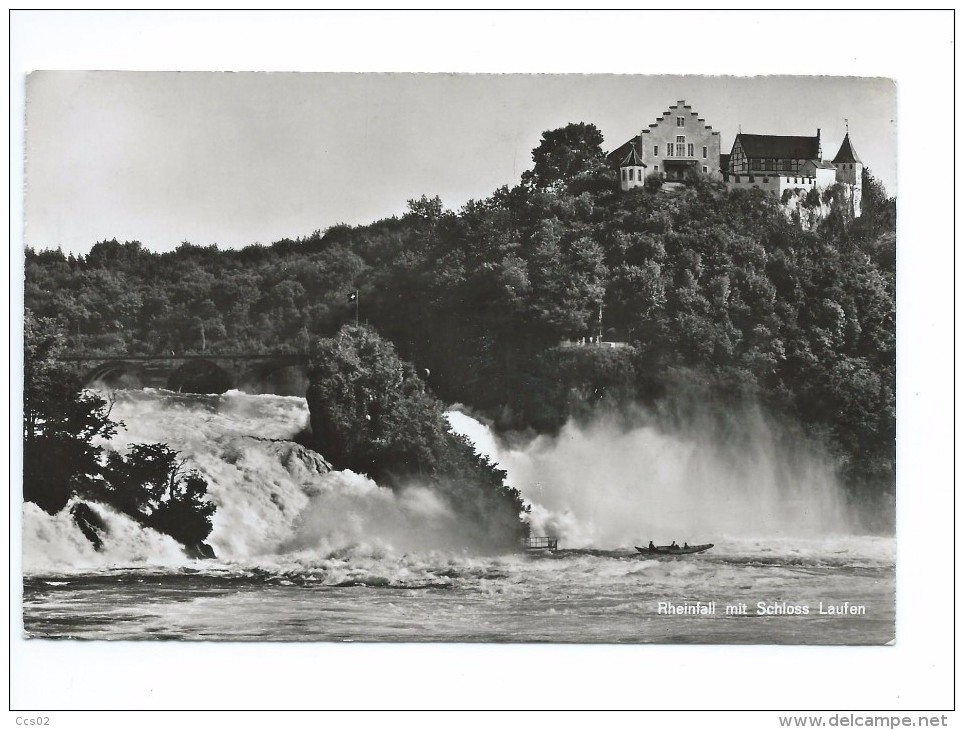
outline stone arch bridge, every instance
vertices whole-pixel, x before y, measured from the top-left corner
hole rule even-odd
[[[219,393],[235,388],[250,393],[274,393],[280,395],[304,395],[306,391],[308,358],[307,354],[194,354],[158,356],[119,355],[107,356],[81,355],[60,357],[59,361],[76,366],[85,387],[103,386],[118,388],[135,388],[152,387],[184,392]]]

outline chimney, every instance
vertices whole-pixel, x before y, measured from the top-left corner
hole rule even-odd
[[[677,103],[677,107],[679,107],[681,108],[685,106],[685,100],[678,100]]]

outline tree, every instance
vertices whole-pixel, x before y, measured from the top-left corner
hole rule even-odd
[[[593,123],[570,123],[566,127],[544,132],[540,144],[532,153],[534,168],[528,177],[538,188],[545,189],[567,184],[579,177],[588,176],[607,170],[605,154],[602,149],[603,136]]]
[[[485,458],[477,455],[465,439],[451,432],[439,401],[430,395],[410,364],[399,359],[393,346],[365,326],[346,325],[334,338],[317,341],[313,349],[307,398],[316,446],[335,466],[365,472],[381,483],[397,489],[416,483],[431,487],[445,495],[455,511],[480,528],[486,539],[504,547],[512,543],[525,532],[520,517],[525,508],[519,491],[503,486],[504,474]]]
[[[557,342],[561,337],[576,337],[588,335],[597,320],[599,308],[604,298],[608,276],[604,253],[600,245],[590,238],[583,236],[569,242],[563,240],[566,230],[560,221],[553,219],[544,223],[532,237],[531,265],[532,291],[530,306],[537,319],[547,328],[548,340]]]
[[[414,474],[432,473],[436,465],[436,456],[431,447],[445,429],[440,405],[426,394],[424,386],[411,365],[400,360],[391,344],[364,326],[347,325],[341,329],[336,337],[317,341],[312,349],[309,370],[310,384],[307,397],[311,414],[311,424],[318,450],[336,466],[362,472],[391,483]]]
[[[217,507],[206,499],[208,484],[198,471],[187,469],[185,461],[178,458],[180,454],[162,443],[132,444],[126,457],[116,452],[111,452],[107,459],[108,481],[101,495],[106,501],[145,525],[170,536],[187,546],[196,546],[209,536],[212,528],[211,519]]]
[[[215,505],[205,500],[207,482],[195,471],[186,469],[184,461],[164,444],[140,444],[131,446],[128,457],[115,452],[106,454],[93,440],[112,438],[120,424],[111,421],[108,403],[98,395],[82,390],[75,374],[55,361],[62,339],[51,321],[35,318],[28,309],[25,313],[24,461],[24,500],[33,502],[52,515],[58,512],[74,497],[104,501],[148,526],[173,537],[188,546],[199,544],[209,535]],[[82,530],[89,525],[93,513],[88,508],[73,512]],[[99,547],[100,536],[85,530],[85,534]]]
[[[874,236],[896,230],[896,199],[887,195],[886,190],[881,182],[874,176],[869,168],[863,168],[862,173],[861,187],[862,191],[861,203],[863,223],[868,232]]]
[[[92,444],[95,438],[110,438],[116,432],[116,424],[110,420],[107,401],[92,393],[82,391],[76,375],[54,361],[63,340],[51,320],[35,319],[28,309],[25,313],[24,344],[24,500],[33,502],[51,514],[59,512],[74,494],[87,494],[95,491],[103,475],[100,448]]]

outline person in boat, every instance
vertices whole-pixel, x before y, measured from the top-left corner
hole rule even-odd
[[[679,549],[679,547],[675,540],[671,543],[670,548],[671,549]]]
[[[688,548],[688,544],[685,540],[684,543],[683,549],[687,549]]]
[[[656,550],[656,546],[654,544],[652,540],[649,543],[648,548],[649,550],[654,551]]]

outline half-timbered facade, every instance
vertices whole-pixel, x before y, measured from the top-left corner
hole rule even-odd
[[[727,174],[732,175],[761,175],[768,172],[787,175],[799,175],[808,161],[820,160],[822,156],[819,128],[815,137],[738,134],[735,140],[729,156]]]
[[[819,128],[815,137],[738,134],[729,155],[724,155],[724,179],[730,188],[757,188],[769,191],[782,199],[786,191],[805,193],[812,189],[823,190],[842,182],[849,188],[854,215],[859,217],[861,196],[860,183],[861,164],[857,158],[849,139],[849,133],[845,138],[837,155],[832,162],[823,159],[820,132]]]

